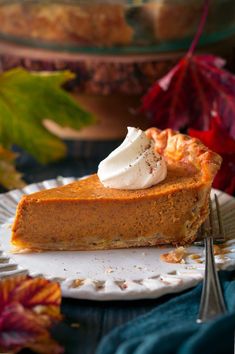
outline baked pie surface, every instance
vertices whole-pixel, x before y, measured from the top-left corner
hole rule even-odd
[[[193,242],[196,236],[196,232],[208,214],[208,199],[213,179],[221,164],[220,156],[209,150],[198,140],[178,133],[169,129],[162,131],[152,127],[146,132],[147,136],[155,141],[155,150],[165,156],[168,167],[168,174],[166,179],[160,183],[147,189],[131,190],[124,190],[105,188],[96,174],[64,186],[31,194],[23,197],[18,205],[14,224],[12,228],[12,244],[19,249],[48,250],[86,250],[151,246],[163,244],[170,244],[181,245]]]

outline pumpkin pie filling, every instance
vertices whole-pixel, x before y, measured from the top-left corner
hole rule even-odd
[[[45,250],[88,250],[151,246],[167,244],[183,245],[194,241],[198,229],[207,216],[208,212],[208,199],[213,179],[221,163],[221,158],[216,154],[210,151],[198,140],[178,133],[171,130],[160,131],[153,128],[146,132],[147,136],[154,140],[156,152],[161,153],[166,159],[168,172],[166,178],[154,186],[144,189],[129,190],[109,188],[104,187],[96,174],[92,175],[85,179],[74,182],[68,185],[23,196],[18,206],[15,220],[12,230],[12,244],[18,249]]]

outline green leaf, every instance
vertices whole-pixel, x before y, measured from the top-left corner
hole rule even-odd
[[[14,165],[14,161],[17,155],[10,151],[5,149],[1,146],[0,147],[0,184],[6,188],[7,189],[18,188],[22,188],[26,185],[25,184],[21,178],[21,173],[17,172]]]
[[[60,139],[48,131],[43,125],[43,120],[48,119],[52,120],[63,127],[70,127],[74,129],[80,129],[85,126],[92,124],[95,120],[93,116],[79,107],[77,102],[61,87],[65,82],[74,78],[74,74],[68,71],[57,72],[51,73],[47,72],[37,73],[32,73],[20,68],[16,68],[1,74],[0,77],[0,142],[4,147],[10,147],[13,143],[26,150],[40,162],[45,163],[64,157],[66,153],[66,146]]]

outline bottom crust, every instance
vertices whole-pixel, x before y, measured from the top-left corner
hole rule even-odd
[[[108,241],[104,239],[97,242],[86,243],[78,245],[76,244],[68,244],[60,242],[55,245],[54,243],[44,245],[46,244],[34,243],[32,246],[28,245],[21,245],[17,244],[14,248],[14,252],[20,252],[24,251],[27,252],[54,251],[86,251],[101,250],[120,249],[140,247],[154,247],[166,245],[170,244],[176,246],[191,244],[196,238],[196,234],[184,239],[180,241],[175,242],[175,240],[167,239],[165,235],[157,234],[150,237],[141,237],[133,239],[124,240],[112,240]]]

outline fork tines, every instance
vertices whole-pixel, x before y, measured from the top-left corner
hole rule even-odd
[[[215,216],[212,207],[212,202],[209,198],[209,216],[206,221],[201,228],[203,238],[204,236],[205,252],[205,274],[204,276],[202,293],[201,297],[199,313],[197,321],[198,323],[202,323],[214,318],[225,313],[226,312],[226,308],[221,287],[215,263],[213,243],[214,239],[218,240],[225,242],[225,236],[223,224],[218,201],[216,194],[215,199],[216,211],[217,219]],[[218,224],[218,233],[216,226],[216,219]]]
[[[223,223],[223,220],[221,215],[221,211],[217,195],[215,193],[215,201],[217,216],[218,223],[219,229],[219,233],[221,240],[224,240],[221,242],[225,242],[226,240],[225,231]]]
[[[202,246],[204,245],[203,241],[205,237],[210,236],[214,237],[213,238],[214,244],[220,244],[225,242],[226,240],[224,227],[222,218],[221,213],[221,211],[217,195],[215,193],[214,197],[215,205],[216,218],[212,205],[212,201],[210,197],[209,200],[209,217],[201,226],[198,233],[197,238],[194,244],[198,246]]]

